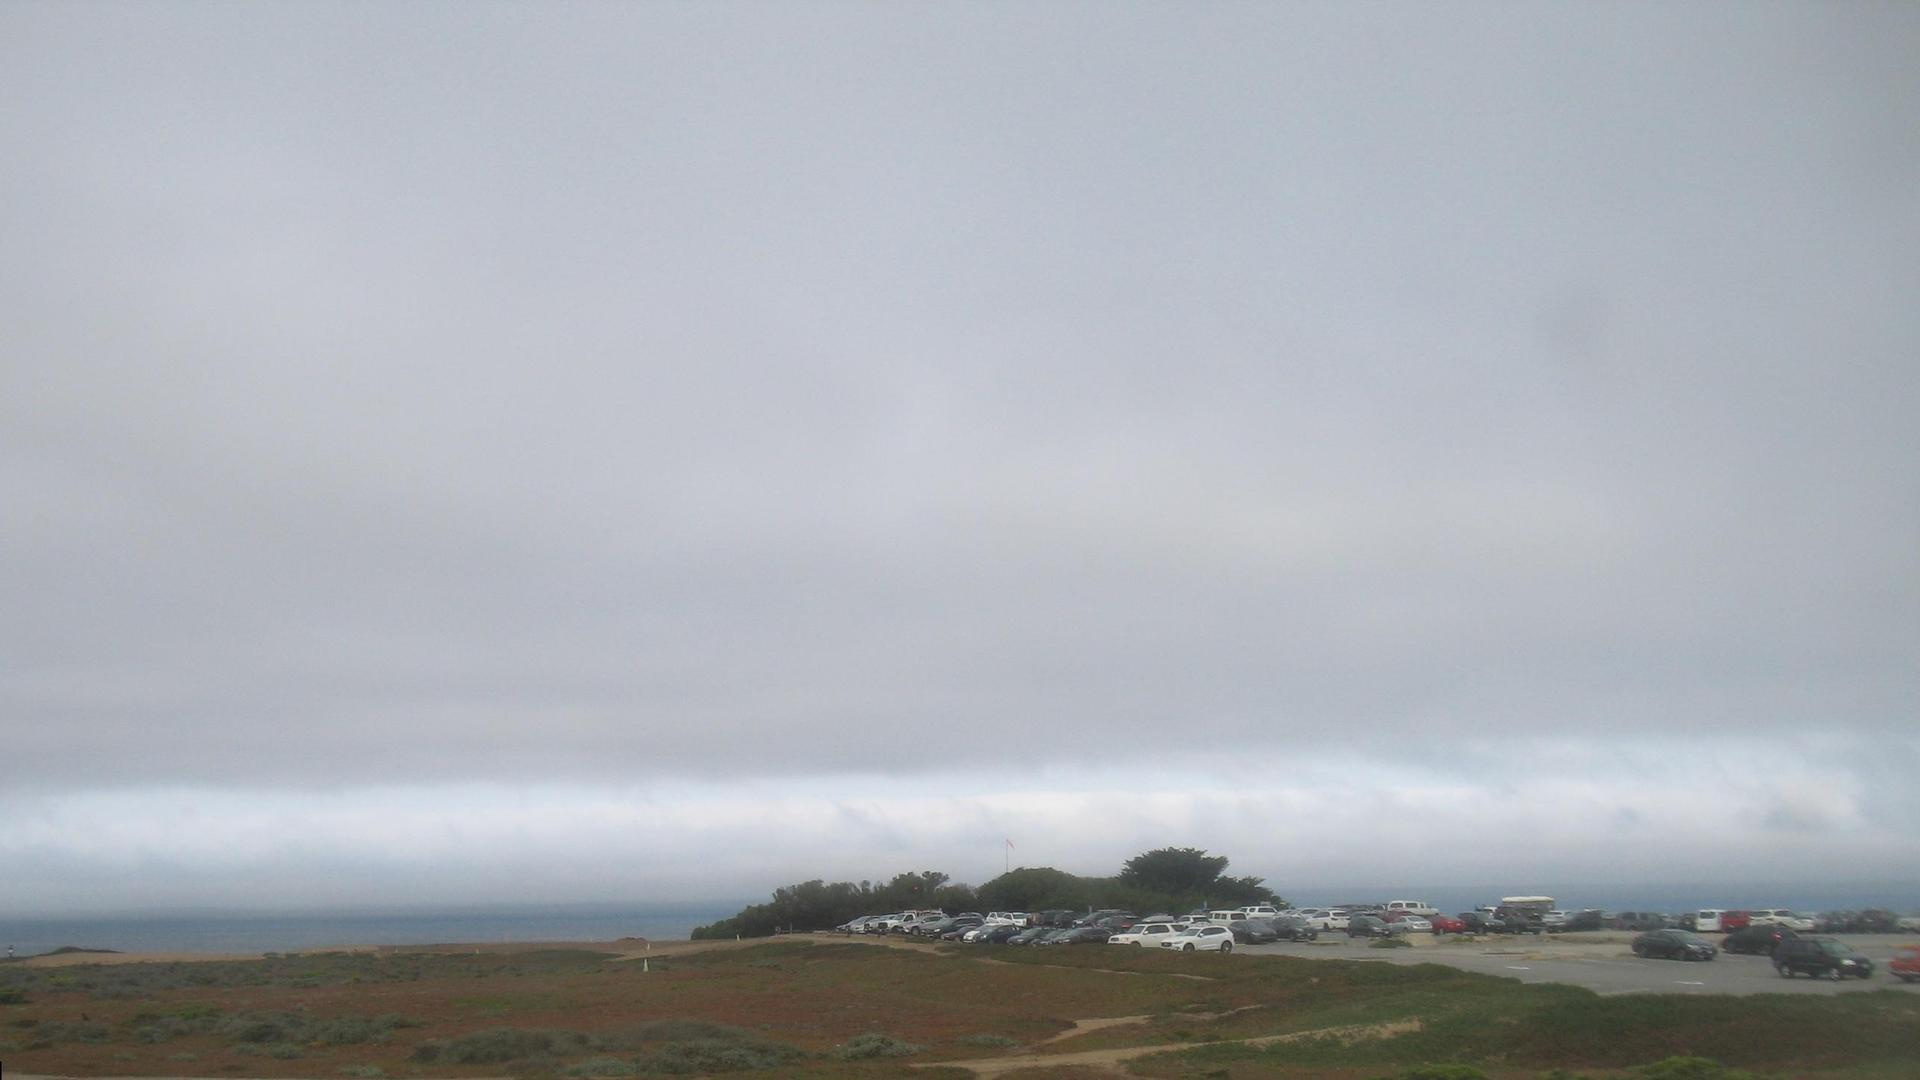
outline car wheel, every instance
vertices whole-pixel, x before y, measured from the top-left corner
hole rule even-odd
[[[1835,967],[1831,972],[1831,976],[1836,983],[1842,981],[1847,977],[1845,972],[1842,968]]]
[[[1632,951],[1636,957],[1643,958],[1647,958],[1647,948],[1643,945],[1636,944],[1632,947]]]
[[[1791,968],[1784,964],[1778,964],[1776,968],[1781,977],[1789,979],[1793,977],[1793,972]]]
[[[1229,941],[1227,942],[1223,942],[1219,951],[1223,953],[1230,953],[1233,949],[1233,943]]]
[[[1195,947],[1193,944],[1189,943],[1182,946],[1182,951],[1187,952],[1195,952]]]

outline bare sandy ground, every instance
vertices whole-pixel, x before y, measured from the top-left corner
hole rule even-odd
[[[1116,1075],[1129,1075],[1117,1067],[1123,1062],[1159,1053],[1183,1051],[1209,1046],[1242,1045],[1257,1047],[1313,1038],[1335,1038],[1348,1042],[1385,1038],[1417,1030],[1422,1026],[1417,1019],[1385,1024],[1336,1027],[1243,1039],[1184,1044],[1157,1044],[1054,1054],[1019,1054],[993,1058],[916,1063],[915,1068],[962,1068],[979,1077],[994,1077],[1023,1069],[1068,1067],[1075,1066],[1112,1071]],[[1100,1027],[1140,1021],[1145,1017],[1124,1017],[1101,1021],[1078,1021],[1074,1035]]]

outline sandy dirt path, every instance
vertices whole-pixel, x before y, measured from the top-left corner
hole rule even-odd
[[[1418,1030],[1421,1025],[1418,1019],[1385,1024],[1333,1027],[1269,1036],[1186,1044],[1159,1044],[1054,1054],[1022,1054],[993,1058],[916,1063],[915,1068],[958,1068],[967,1070],[977,1077],[990,1078],[1023,1069],[1077,1067],[1109,1070],[1116,1075],[1128,1075],[1117,1067],[1123,1062],[1159,1053],[1183,1051],[1212,1046],[1237,1045],[1259,1047],[1312,1038],[1331,1037],[1351,1042],[1390,1037]],[[1115,1022],[1130,1021],[1141,1018],[1116,1018]]]

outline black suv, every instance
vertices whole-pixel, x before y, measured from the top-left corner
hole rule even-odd
[[[1810,976],[1829,976],[1837,980],[1850,976],[1869,978],[1873,972],[1872,960],[1858,954],[1848,945],[1827,937],[1796,937],[1780,941],[1773,954],[1774,965],[1782,977],[1804,974]]]

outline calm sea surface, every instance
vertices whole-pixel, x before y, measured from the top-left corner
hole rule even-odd
[[[11,946],[19,956],[32,955],[67,946],[134,952],[258,953],[356,945],[412,945],[446,943],[574,941],[611,941],[627,936],[661,940],[686,939],[694,927],[736,914],[745,903],[715,905],[589,906],[574,905],[474,911],[320,912],[293,914],[208,914],[68,918],[16,918],[0,913],[0,949]]]
[[[346,946],[500,942],[613,941],[626,936],[668,941],[687,938],[694,927],[734,915],[750,901],[726,903],[637,905],[558,905],[440,911],[340,911],[274,915],[246,913],[65,918],[18,918],[0,912],[0,951],[10,946],[22,957],[66,946],[136,952],[260,953]],[[1448,913],[1528,891],[1555,896],[1563,909],[1590,907],[1680,913],[1696,907],[1791,907],[1804,912],[1882,907],[1904,913],[1920,909],[1920,882],[1874,882],[1803,884],[1777,883],[1629,887],[1544,883],[1536,888],[1378,885],[1283,889],[1283,894],[1299,905],[1424,898]]]

